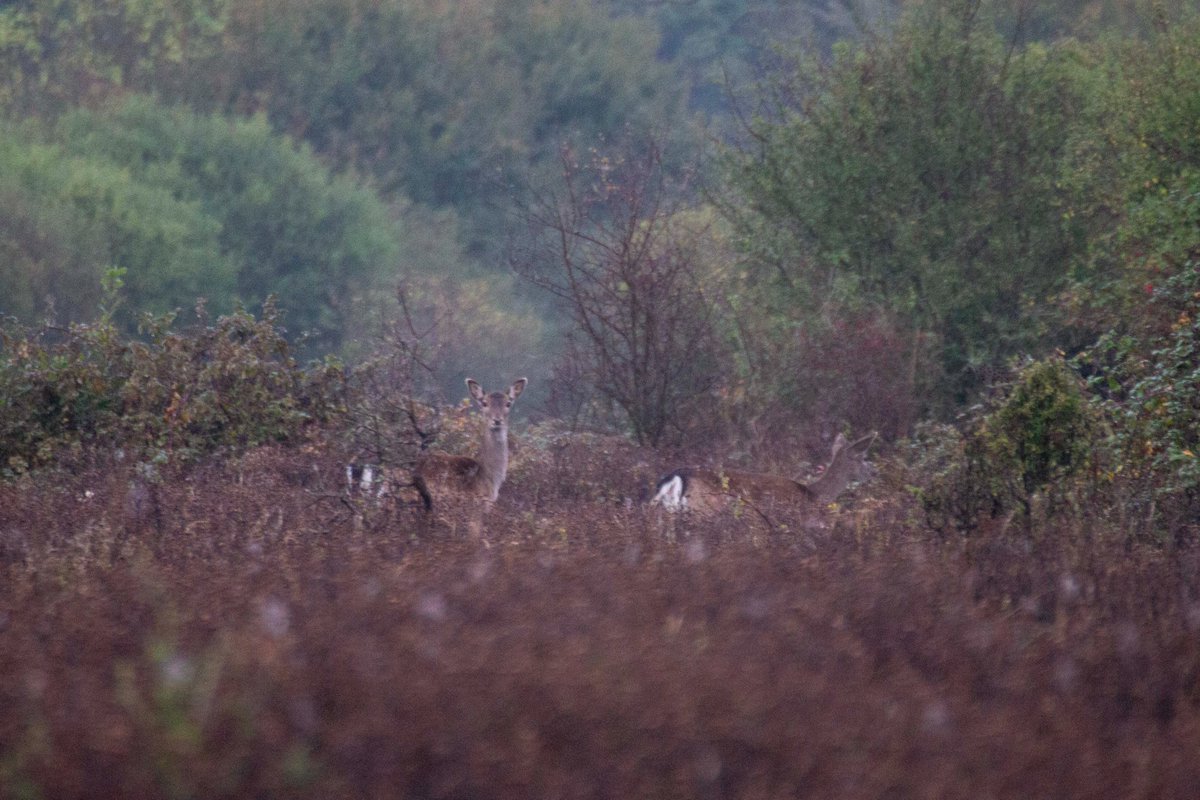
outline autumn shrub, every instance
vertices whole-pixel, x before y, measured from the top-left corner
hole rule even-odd
[[[332,359],[306,367],[297,363],[280,328],[273,302],[267,302],[259,319],[241,310],[211,322],[201,305],[195,325],[176,331],[174,314],[143,319],[143,338],[128,338],[119,332],[109,315],[94,323],[32,329],[12,323],[4,329],[0,357],[0,468],[9,477],[99,450],[149,462],[186,461],[214,452],[235,452],[266,442],[302,439],[310,424],[327,421],[341,410],[344,370]]]
[[[427,377],[421,367],[422,357],[416,342],[402,336],[388,336],[375,351],[358,362],[348,376],[349,397],[344,418],[344,432],[351,459],[365,466],[408,469],[414,464],[420,452],[436,442],[443,426],[443,408],[417,400],[418,387]]]
[[[0,484],[0,797],[214,797],[585,798],[1010,796],[1191,798],[1200,772],[1193,754],[1200,741],[1199,561],[1196,554],[1104,541],[1083,549],[1053,528],[1031,541],[988,536],[936,543],[902,531],[854,530],[838,521],[811,534],[742,518],[664,521],[586,491],[544,492],[560,465],[535,458],[502,492],[483,539],[415,536],[411,517],[361,529],[328,491],[337,466],[324,453],[264,445],[237,459],[206,461],[186,477],[158,485],[163,514],[146,514],[131,503],[128,470],[97,469]],[[613,447],[599,459],[615,469],[640,453]],[[588,459],[569,456],[568,472],[586,476]]]
[[[550,419],[530,426],[518,434],[518,446],[510,468],[509,482],[515,493],[527,493],[542,502],[596,502],[614,505],[624,505],[643,500],[657,476],[648,452],[626,436],[577,430],[562,421]]]
[[[888,441],[906,435],[917,418],[920,404],[916,373],[930,365],[927,353],[920,352],[898,318],[883,311],[856,311],[841,308],[802,328],[796,335],[797,350],[791,373],[783,377],[792,388],[783,393],[811,420],[828,429],[847,425],[855,432],[877,431]]]
[[[930,524],[936,529],[966,532],[977,528],[984,520],[1018,512],[1028,525],[1036,498],[1042,498],[1045,513],[1053,513],[1070,495],[1073,477],[1083,469],[1102,430],[1100,419],[1089,403],[1083,382],[1060,357],[1027,362],[1016,371],[1010,384],[995,387],[995,395],[976,408],[960,430],[949,426],[924,425],[914,450],[915,482]]]

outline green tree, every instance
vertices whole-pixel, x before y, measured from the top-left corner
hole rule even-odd
[[[1114,507],[1140,531],[1168,530],[1170,523],[1190,524],[1200,506],[1200,427],[1200,324],[1200,141],[1195,132],[1200,115],[1200,14],[1193,12],[1175,20],[1160,15],[1155,32],[1143,38],[1102,41],[1088,65],[1096,83],[1089,112],[1098,135],[1075,142],[1071,161],[1078,192],[1073,211],[1092,225],[1087,277],[1077,285],[1075,297],[1088,324],[1106,333],[1080,357],[1114,426],[1108,441],[1113,463]]]
[[[464,218],[463,234],[476,252],[495,252],[500,224],[494,205],[506,202],[513,177],[552,159],[560,138],[576,135],[587,137],[628,124],[642,126],[652,120],[678,120],[678,93],[655,57],[656,39],[653,27],[633,18],[615,20],[582,0],[481,0],[451,4],[414,0],[249,0],[233,7],[222,51],[212,59],[195,61],[189,80],[173,96],[201,110],[233,113],[264,112],[273,127],[309,143],[327,160],[372,175],[383,194],[437,207],[454,206]]]
[[[223,254],[218,239],[220,224],[198,201],[179,197],[166,187],[141,181],[110,160],[41,141],[33,132],[9,127],[0,128],[0,196],[4,209],[0,224],[0,312],[30,321],[46,311],[61,320],[81,320],[94,318],[101,279],[112,266],[125,270],[127,307],[150,311],[165,311],[180,306],[190,307],[201,294],[223,307],[232,307],[237,265]],[[132,327],[133,316],[123,316],[123,322]]]
[[[169,85],[183,63],[213,51],[224,28],[229,0],[173,0],[165,3],[134,0],[94,0],[85,3],[66,0],[18,0],[0,7],[0,108],[8,108],[21,115],[34,114],[52,116],[74,106],[98,101],[124,90]]]
[[[779,115],[754,123],[752,143],[733,158],[729,175],[736,194],[731,208],[751,256],[783,291],[785,314],[801,319],[828,301],[877,304],[907,318],[915,342],[932,336],[942,374],[926,392],[932,401],[962,400],[1004,356],[1036,346],[1044,331],[1037,312],[1064,281],[1075,241],[1063,223],[1064,197],[1056,179],[1077,101],[1067,74],[1068,50],[1012,46],[994,32],[980,0],[943,0],[911,7],[892,38],[839,47],[831,64],[803,63],[792,77],[775,87]]]
[[[688,90],[691,107],[708,115],[717,126],[733,122],[733,106],[740,105],[743,91],[750,88],[758,75],[775,60],[777,48],[782,43],[799,41],[817,53],[828,54],[836,43],[881,29],[898,14],[899,0],[815,0],[808,2],[768,0],[604,0],[620,13],[638,15],[654,22],[660,31],[659,57],[675,69]]]
[[[369,191],[347,177],[333,175],[309,150],[275,134],[263,120],[234,121],[163,107],[145,98],[134,98],[111,112],[76,112],[64,118],[57,132],[64,146],[74,153],[105,159],[145,185],[199,208],[217,222],[216,240],[222,257],[235,264],[234,296],[251,303],[274,293],[291,329],[315,334],[314,348],[336,348],[347,325],[362,311],[357,302],[392,275],[399,246],[387,208]],[[171,263],[156,263],[148,269],[170,270]]]
[[[1159,15],[1157,28],[1147,37],[1106,39],[1089,49],[1079,71],[1087,79],[1087,122],[1072,141],[1065,175],[1074,193],[1069,213],[1083,221],[1088,232],[1088,253],[1075,296],[1083,322],[1097,332],[1109,329],[1162,332],[1163,317],[1145,313],[1147,295],[1176,273],[1193,257],[1200,218],[1200,145],[1194,127],[1200,116],[1200,11],[1173,18]]]

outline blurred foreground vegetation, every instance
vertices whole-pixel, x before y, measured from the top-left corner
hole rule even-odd
[[[1200,775],[1193,753],[1200,744],[1200,563],[1195,546],[1126,536],[1107,505],[1077,502],[1069,514],[1034,499],[1030,518],[977,514],[966,536],[944,526],[912,487],[904,460],[879,458],[880,478],[823,512],[821,525],[788,507],[681,520],[626,501],[673,460],[621,437],[574,433],[548,423],[519,430],[522,446],[481,540],[405,507],[345,495],[343,446],[311,429],[308,440],[255,446],[240,456],[144,467],[131,456],[97,452],[64,470],[27,473],[0,484],[0,795],[31,798],[108,796],[497,798],[617,796],[635,798],[928,795],[1019,797],[1051,790],[1056,797],[1191,798]],[[1071,404],[1058,369],[1038,366],[990,423],[1006,469],[1026,483],[988,482],[996,497],[1071,469],[1077,446],[1013,440],[1011,422],[1039,420],[1051,428]]]

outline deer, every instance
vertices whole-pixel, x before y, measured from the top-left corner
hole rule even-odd
[[[526,388],[527,378],[517,379],[506,392],[496,391],[487,393],[476,380],[469,378],[465,381],[470,394],[481,414],[480,438],[477,455],[473,457],[437,452],[427,453],[418,460],[412,475],[412,484],[418,493],[427,512],[433,512],[446,505],[465,504],[473,505],[472,531],[480,531],[483,516],[496,501],[507,474],[510,452],[508,433],[508,419],[513,404]]]
[[[851,443],[840,432],[833,443],[830,461],[818,477],[806,483],[783,476],[766,473],[687,467],[674,470],[658,480],[651,503],[672,511],[693,510],[706,513],[716,512],[739,502],[760,510],[763,505],[773,503],[813,510],[824,508],[834,501],[852,482],[866,478],[871,474],[871,468],[864,458],[877,434],[871,433]]]

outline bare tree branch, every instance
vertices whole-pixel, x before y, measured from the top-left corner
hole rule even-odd
[[[563,302],[577,334],[569,356],[578,361],[571,372],[587,378],[587,391],[620,407],[639,442],[658,445],[684,407],[713,383],[711,310],[699,286],[699,276],[687,249],[675,240],[675,216],[683,210],[691,172],[686,171],[676,180],[669,179],[662,152],[653,140],[636,147],[630,141],[610,152],[591,151],[591,157],[581,162],[569,147],[560,149],[560,175],[555,189],[538,196],[520,211],[526,237],[509,247],[513,270]]]

